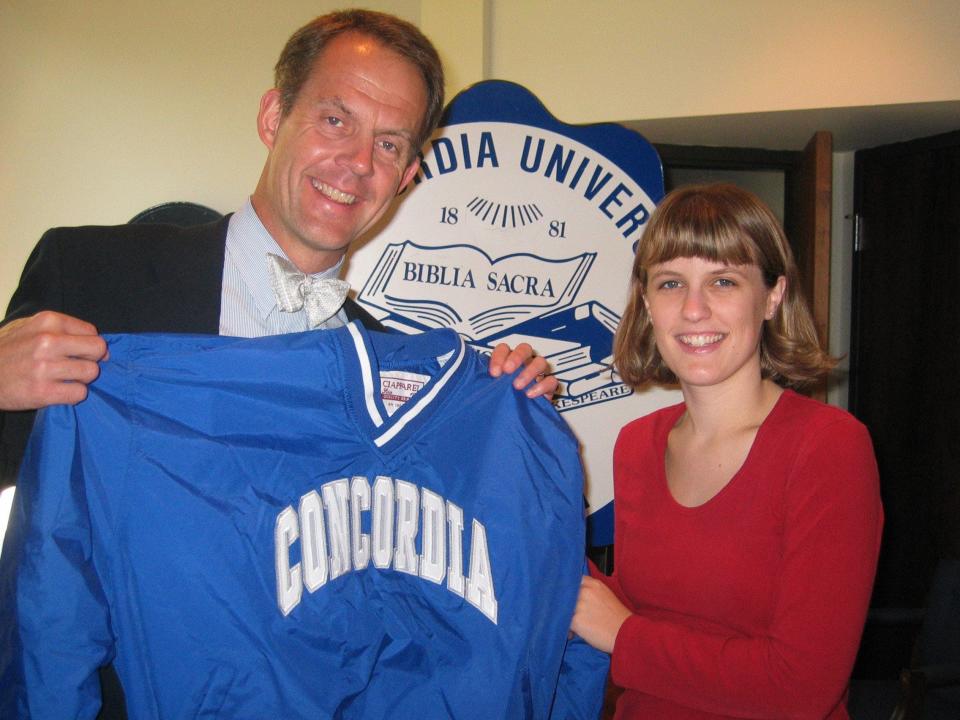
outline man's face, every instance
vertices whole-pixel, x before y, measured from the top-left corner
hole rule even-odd
[[[421,76],[409,61],[363,34],[346,33],[331,40],[316,61],[288,114],[282,114],[280,93],[274,89],[264,95],[258,117],[259,135],[270,152],[252,201],[256,211],[264,225],[291,260],[304,272],[318,272],[336,263],[352,241],[370,228],[384,213],[393,197],[411,181],[420,164],[413,144],[426,110],[426,88]]]

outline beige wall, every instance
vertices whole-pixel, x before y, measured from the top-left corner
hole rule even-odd
[[[956,0],[837,0],[688,0],[601,2],[586,0],[499,0],[492,6],[491,70],[494,76],[515,80],[535,92],[557,116],[572,123],[951,100],[960,99],[960,8]]]
[[[0,304],[10,296],[26,255],[44,229],[57,224],[121,223],[140,210],[166,200],[189,199],[229,212],[253,189],[264,155],[253,126],[258,100],[270,83],[272,65],[288,33],[313,16],[342,4],[325,0],[279,0],[269,3],[235,0],[5,0],[0,5],[0,92],[3,98],[0,133]],[[560,0],[378,0],[363,5],[392,12],[420,24],[435,39],[448,66],[452,90],[489,76],[513,80],[529,87],[563,121],[585,122],[960,99],[960,17],[956,0],[906,0],[774,2],[763,0],[576,1]]]
[[[268,3],[237,0],[0,0],[0,96],[3,100],[0,119],[0,303],[5,308],[30,249],[48,226],[122,223],[144,208],[170,200],[193,200],[225,212],[235,209],[255,187],[266,152],[256,134],[255,119],[261,94],[272,85],[272,67],[289,33],[316,15],[343,5],[332,0],[280,0]],[[375,6],[419,23],[419,0],[377,0]]]

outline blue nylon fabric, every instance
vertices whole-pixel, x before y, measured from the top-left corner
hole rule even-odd
[[[129,715],[138,718],[556,718],[597,717],[606,675],[606,657],[566,637],[583,563],[582,478],[575,439],[546,401],[529,401],[510,387],[510,378],[490,379],[483,359],[465,348],[453,332],[443,330],[412,336],[377,334],[356,327],[251,340],[201,336],[111,336],[110,357],[84,403],[41,411],[21,475],[12,525],[0,564],[0,717],[94,717],[99,706],[96,668],[112,660],[126,692]],[[366,478],[372,492],[379,476],[388,477],[394,521],[388,567],[356,566],[354,531],[374,544],[373,509],[363,509],[340,536],[326,506],[322,533],[327,580],[284,596],[278,579],[306,572],[304,496],[328,501],[324,486],[341,479]],[[442,497],[446,523],[431,526],[444,536],[446,568],[440,583],[397,568],[400,492],[416,493],[414,550],[423,564],[426,497]],[[390,418],[374,392],[372,417],[362,378],[362,361],[370,366],[375,389],[381,371],[401,369],[428,376],[424,388]],[[451,588],[451,558],[458,553],[468,586],[474,549],[484,540],[496,610]],[[463,511],[462,552],[454,550],[450,503]],[[332,578],[338,537],[346,538],[347,570]],[[377,439],[400,422],[403,428],[378,445]],[[298,536],[278,534],[286,517]],[[437,388],[429,403],[415,402]]]

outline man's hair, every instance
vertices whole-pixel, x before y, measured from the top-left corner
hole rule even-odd
[[[366,10],[353,9],[331,13],[318,17],[295,32],[287,42],[275,67],[275,87],[280,91],[282,112],[286,115],[293,108],[300,90],[307,79],[317,59],[329,41],[343,33],[354,32],[370,37],[411,62],[420,73],[425,85],[427,103],[417,136],[413,140],[413,153],[417,152],[436,128],[443,110],[444,94],[444,75],[439,55],[429,39],[413,24],[388,14]]]
[[[837,361],[820,349],[814,323],[800,289],[798,272],[789,244],[777,219],[765,204],[753,194],[733,185],[720,183],[682,187],[668,194],[654,212],[640,241],[633,265],[628,303],[614,340],[614,363],[623,380],[635,390],[651,382],[671,384],[678,380],[664,362],[656,347],[652,324],[643,297],[651,266],[677,258],[695,257],[731,265],[755,265],[760,269],[765,286],[772,289],[781,275],[786,279],[785,294],[773,318],[764,322],[760,342],[761,375],[785,387],[802,387],[813,382],[833,368]]]

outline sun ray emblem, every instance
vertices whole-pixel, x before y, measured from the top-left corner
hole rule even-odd
[[[488,222],[492,226],[501,228],[523,226],[532,224],[542,219],[543,213],[536,204],[524,204],[506,205],[476,196],[467,205],[468,209],[479,219],[483,222]]]

